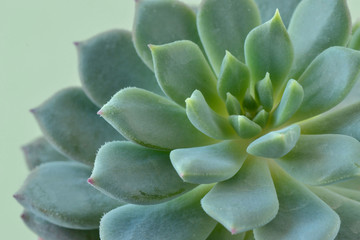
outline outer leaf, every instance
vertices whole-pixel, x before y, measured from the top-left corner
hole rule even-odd
[[[273,17],[274,12],[278,9],[282,16],[283,21],[285,26],[287,27],[290,21],[292,15],[296,7],[299,3],[302,0],[285,0],[287,1],[281,0],[255,0],[256,3],[259,9],[261,14],[261,18],[263,23],[269,20]]]
[[[245,116],[241,115],[233,115],[229,117],[229,120],[231,124],[237,133],[241,138],[251,138],[259,134],[262,130],[262,128],[257,124]]]
[[[252,0],[224,0],[220,1],[216,0],[203,0],[198,13],[197,19],[197,23],[201,40],[205,48],[207,54],[215,72],[219,74],[222,61],[226,49],[241,61],[244,61],[244,41],[250,30],[260,24],[260,16],[256,6]]]
[[[91,102],[80,88],[74,87],[62,90],[53,96],[37,108],[32,110],[38,122],[45,137],[61,152],[72,159],[91,165],[93,164],[97,150],[105,141],[120,140],[124,138],[110,126],[96,115],[98,108]]]
[[[336,134],[341,134],[350,136],[360,141],[360,102],[351,105],[344,108],[321,115],[317,117],[306,120],[300,123],[302,134],[327,134],[331,133]]]
[[[234,57],[230,52],[226,51],[226,54],[223,60],[218,80],[217,89],[220,96],[223,100],[227,100],[227,94],[229,93],[236,97],[241,103],[249,86],[250,80],[250,74],[249,70],[246,65],[241,62]]]
[[[311,190],[321,198],[325,202],[340,216],[341,222],[340,229],[338,234],[334,240],[349,240],[360,239],[360,203],[346,198],[323,188],[311,188]]]
[[[80,240],[99,240],[99,229],[89,230],[79,230],[61,227],[51,223],[43,219],[35,214],[28,211],[25,211],[21,216],[25,224],[35,233],[42,239],[51,240],[75,240],[73,239]]]
[[[244,143],[239,141],[223,141],[217,144],[202,147],[194,148],[179,149],[173,150],[170,154],[171,161],[178,174],[187,182],[198,183],[202,184],[218,182],[228,179],[235,175],[242,165],[247,155],[244,147]]]
[[[205,240],[244,240],[245,234],[246,233],[242,233],[234,235],[233,235],[225,228],[220,224],[217,224],[215,228],[208,238]]]
[[[334,135],[329,134],[325,135],[302,135],[292,151],[277,161],[281,167],[282,167],[293,176],[299,180],[307,184],[317,185],[326,184],[355,176],[360,174],[360,143],[356,140],[354,138],[343,135]]]
[[[272,174],[280,206],[278,214],[271,222],[264,226],[253,230],[256,240],[297,240],[310,239],[333,240],[337,234],[340,226],[340,220],[338,215],[328,206],[318,198],[309,190],[301,184],[300,184],[284,173],[280,168],[272,169]]]
[[[247,149],[248,153],[256,156],[268,158],[278,158],[283,156],[290,152],[296,144],[300,136],[300,127],[294,124],[286,128],[276,131],[271,132],[257,139],[250,144]]]
[[[133,28],[133,37],[136,51],[144,62],[149,68],[153,69],[152,57],[147,44],[161,45],[179,40],[188,40],[192,41],[200,46],[201,45],[196,26],[196,19],[194,11],[183,3],[172,0],[154,0],[150,1],[142,0],[138,0],[136,3],[136,7],[135,18]]]
[[[201,201],[202,206],[206,213],[215,219],[227,228],[232,234],[236,234],[262,226],[274,218],[278,211],[279,205],[269,169],[266,162],[262,159],[250,158],[245,163],[238,173],[232,179],[216,184],[213,188]]]
[[[60,153],[56,150],[54,148],[44,137],[39,137],[26,145],[22,147],[25,157],[28,168],[31,170],[40,165],[44,163],[58,161],[69,161],[71,160]]]
[[[293,67],[291,74],[291,78],[298,79],[302,73],[316,56],[326,49],[332,46],[343,46],[347,43],[351,29],[351,20],[349,11],[345,0],[302,0],[299,4],[294,13],[289,25],[288,31],[294,47],[295,55]],[[337,67],[336,69],[341,69],[341,67]]]
[[[175,197],[195,187],[196,185],[184,183],[173,168],[170,161],[168,152],[154,150],[146,148],[130,142],[114,142],[108,143],[101,147],[97,155],[93,171],[89,181],[97,188],[107,194],[114,197],[129,203],[138,204],[154,204],[166,201]]]
[[[186,113],[189,119],[194,126],[202,132],[207,135],[215,139],[224,139],[233,138],[237,135],[227,119],[221,116],[215,112],[210,108],[201,92],[197,90],[195,90],[190,98],[186,99]]]
[[[159,84],[165,93],[173,100],[181,106],[185,106],[185,99],[191,96],[192,92],[197,89],[203,93],[209,104],[211,106],[215,109],[221,109],[223,106],[217,94],[216,87],[216,79],[212,72],[212,71],[200,49],[197,45],[189,41],[179,41],[160,46],[151,45],[150,48],[152,52],[156,77],[157,77]]]
[[[118,92],[112,98],[99,112],[111,125],[129,139],[145,146],[165,149],[169,149],[207,145],[217,142],[197,130],[188,120],[184,109],[178,105],[167,99],[142,89],[132,88],[128,88]]]
[[[125,87],[132,86],[142,88],[161,94],[162,92],[157,83],[153,73],[145,65],[138,56],[133,45],[131,32],[123,30],[113,30],[99,34],[84,42],[76,43],[78,51],[80,80],[86,93],[93,102],[99,106],[104,105],[116,92]]]
[[[304,90],[304,98],[301,106],[294,116],[292,121],[300,120],[325,112],[333,107],[343,100],[350,91],[358,78],[360,71],[360,52],[351,49],[340,47],[333,47],[326,50],[315,59],[303,74],[298,81],[302,86]]]
[[[194,240],[205,239],[209,235],[216,225],[216,221],[207,216],[200,206],[200,199],[209,191],[209,186],[201,186],[182,196],[171,201],[157,205],[147,206],[143,206],[129,205],[115,209],[107,214],[103,217],[100,226],[100,235],[102,240],[116,240],[120,239],[129,240],[137,240],[141,239],[152,240],[166,239],[181,240]]]
[[[274,91],[276,96],[277,94],[282,88],[287,75],[291,67],[293,59],[293,48],[288,34],[278,11],[277,11],[272,19],[269,21],[252,30],[247,37],[245,43],[245,53],[246,63],[250,69],[252,80],[252,86],[264,77],[267,72],[269,73]]]
[[[80,163],[62,162],[54,162],[41,165],[30,173],[25,183],[22,187],[14,196],[26,209],[33,212],[48,221],[59,226],[74,229],[94,229],[98,228],[100,219],[103,214],[122,204],[121,202],[107,197],[90,186],[86,181],[91,172],[90,168]]]

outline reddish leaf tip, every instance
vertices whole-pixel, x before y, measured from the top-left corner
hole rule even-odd
[[[13,197],[17,200],[23,200],[24,198],[22,195],[18,194],[14,194]]]
[[[234,228],[231,229],[231,234],[234,235],[236,233],[236,229]]]
[[[80,45],[80,42],[76,42],[78,41],[72,43],[77,47]]]
[[[184,173],[180,173],[179,175],[182,179],[184,177]]]
[[[96,113],[101,116],[102,114],[103,116],[103,111],[101,109]]]
[[[88,178],[87,182],[92,185],[94,185],[94,179],[90,178]]]
[[[36,110],[35,108],[31,109],[29,111],[34,114],[35,114]]]
[[[27,215],[24,213],[23,212],[20,216],[23,220],[27,220],[28,219],[28,215]]]

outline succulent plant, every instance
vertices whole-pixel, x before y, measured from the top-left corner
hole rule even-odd
[[[82,88],[74,87],[60,91],[37,108],[32,110],[45,136],[25,145],[24,150],[31,173],[15,197],[26,209],[22,216],[28,227],[45,240],[95,239],[110,240],[301,240],[355,240],[360,238],[360,83],[360,25],[352,25],[346,0],[203,0],[199,7],[192,8],[176,0],[137,0],[133,32],[113,29],[76,44],[79,58],[79,69]]]

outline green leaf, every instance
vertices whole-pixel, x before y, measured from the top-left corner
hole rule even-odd
[[[176,197],[188,191],[197,185],[184,183],[178,175],[171,164],[168,152],[151,149],[129,142],[121,141],[123,142],[115,142],[107,143],[101,147],[97,155],[93,171],[89,181],[98,189],[106,194],[126,202],[134,204],[155,204],[163,202]]]
[[[244,240],[255,240],[255,238],[253,232],[254,231],[249,231],[247,232],[246,232]]]
[[[45,220],[33,213],[26,210],[21,216],[24,222],[27,226],[29,228],[35,233],[42,239],[51,240],[75,240],[73,239],[80,240],[99,240],[99,229],[89,230],[80,230],[68,228],[61,227],[51,223]]]
[[[244,143],[240,141],[222,141],[222,142],[212,145],[202,147],[179,149],[173,150],[170,154],[171,161],[175,169],[185,182],[204,184],[222,181],[230,178],[235,175],[242,165],[247,155],[245,149]]]
[[[207,103],[204,97],[200,91],[195,90],[190,98],[186,99],[186,113],[188,118],[195,127],[202,132],[207,135],[215,139],[222,139],[235,138],[236,134],[234,130],[227,119],[214,112]]]
[[[241,61],[244,61],[244,41],[250,30],[260,24],[260,16],[257,8],[255,4],[252,0],[203,0],[197,16],[197,24],[200,37],[210,61],[216,74],[219,74],[222,61],[226,50],[230,52]]]
[[[257,124],[245,116],[241,115],[233,115],[229,117],[229,120],[231,124],[237,133],[241,138],[251,138],[259,134],[262,130],[262,128]]]
[[[289,176],[283,172],[279,167],[275,169],[271,169],[274,182],[280,207],[277,216],[269,223],[262,227],[254,229],[255,240],[297,240],[310,239],[333,240],[337,234],[340,226],[340,220],[338,215],[328,206],[318,198],[309,190],[303,185],[295,181]]]
[[[246,65],[241,62],[233,56],[230,52],[226,51],[226,53],[222,63],[219,75],[217,87],[218,93],[223,100],[227,100],[227,93],[231,93],[234,97],[235,96],[241,103],[249,86],[250,80],[250,74],[249,70]]]
[[[283,129],[277,131],[273,131],[257,139],[250,144],[247,149],[248,153],[256,156],[268,158],[278,158],[283,156],[290,152],[295,146],[300,136],[300,127],[294,124],[290,126]]]
[[[348,45],[348,47],[353,49],[356,50],[360,50],[360,28],[357,28],[353,34],[352,33],[351,39]]]
[[[142,89],[132,88],[128,88],[120,91],[112,97],[112,98],[99,112],[110,124],[127,138],[140,144],[149,147],[164,149],[171,149],[206,145],[217,142],[200,132],[191,124],[186,115],[185,109],[176,104],[168,99]]]
[[[177,41],[175,42],[159,46],[150,45],[154,63],[155,73],[159,83],[164,92],[173,100],[181,106],[185,106],[185,99],[191,96],[192,92],[197,89],[201,91],[204,95],[209,104],[215,111],[223,108],[221,100],[217,94],[216,87],[216,78],[206,60],[199,47],[191,41]]]
[[[73,159],[89,165],[93,164],[98,149],[104,142],[124,139],[120,134],[95,114],[98,109],[87,97],[81,88],[75,87],[67,88],[57,93],[37,108],[32,110],[38,122],[43,133],[49,142],[53,144],[55,148],[65,155]]]
[[[290,21],[292,15],[295,9],[301,0],[255,0],[256,3],[259,9],[261,14],[261,18],[263,23],[269,20],[273,17],[274,12],[278,9],[282,16],[283,21],[285,26],[287,27]]]
[[[267,72],[264,79],[263,79],[259,81],[255,84],[255,94],[256,98],[268,113],[269,112],[272,110],[273,106],[273,89],[272,84],[269,73]]]
[[[242,233],[234,235],[233,235],[225,228],[220,224],[217,224],[212,233],[205,239],[208,240],[244,240],[245,234],[246,233]]]
[[[345,0],[302,0],[299,4],[294,13],[289,25],[288,30],[290,37],[294,47],[295,56],[293,66],[290,75],[291,78],[298,79],[302,73],[315,57],[328,48],[332,46],[343,46],[347,43],[351,29],[351,20],[349,11]],[[338,66],[334,71],[342,68]]]
[[[279,206],[274,185],[272,181],[270,172],[266,160],[251,158],[244,163],[244,165],[234,177],[224,182],[217,183],[201,201],[202,206],[206,213],[226,227],[232,234],[236,234],[262,226],[272,220],[278,212]]]
[[[169,239],[176,240],[193,240],[206,239],[215,227],[216,222],[203,211],[200,204],[200,199],[209,191],[209,186],[201,186],[184,195],[168,202],[156,205],[145,206],[129,205],[118,208],[110,212],[103,217],[100,224],[100,237],[104,240],[115,240],[122,239],[127,240],[134,239],[138,240],[142,239],[151,240]]]
[[[269,117],[269,113],[267,112],[263,109],[260,111],[259,111],[253,119],[253,122],[257,123],[257,124],[263,128],[265,127],[268,121]]]
[[[138,0],[136,4],[135,18],[133,28],[133,36],[135,48],[140,57],[149,68],[153,69],[153,65],[151,53],[148,48],[148,44],[160,45],[173,42],[179,40],[189,40],[199,45],[201,45],[196,26],[196,17],[194,11],[189,7],[183,3],[173,0],[154,0],[150,1],[142,0]]]
[[[52,162],[40,166],[32,171],[19,191],[14,196],[25,208],[48,221],[62,227],[76,229],[94,229],[98,228],[99,222],[103,214],[118,206],[122,205],[122,202],[110,198],[101,193],[93,188],[86,182],[91,173],[91,168],[80,163],[64,162]]]
[[[264,77],[267,72],[269,73],[274,91],[274,97],[281,91],[291,67],[293,59],[293,48],[288,34],[278,11],[276,11],[274,17],[269,21],[252,30],[247,37],[245,43],[245,53],[246,63],[250,70],[252,78],[252,86],[253,86]]]
[[[277,160],[278,164],[287,171],[290,175],[307,184],[316,185],[328,184],[334,182],[352,177],[360,174],[360,143],[352,137],[340,135],[325,134],[327,135],[302,135],[292,151],[280,159]]]
[[[230,93],[228,92],[226,95],[226,103],[225,101],[227,111],[229,115],[239,115],[243,114],[242,106],[241,105],[237,99]]]
[[[360,191],[344,188],[332,185],[328,186],[327,188],[330,190],[343,196],[344,197],[357,201],[360,203]]]
[[[348,94],[356,82],[360,72],[360,52],[354,50],[341,47],[333,47],[326,50],[317,57],[305,71],[298,81],[302,85],[304,92],[304,98],[301,106],[294,116],[292,121],[297,121],[311,117],[326,111],[330,109],[342,101]]]
[[[28,168],[30,170],[31,170],[40,165],[48,162],[63,161],[70,161],[72,160],[68,158],[63,155],[56,150],[54,148],[44,137],[40,137],[22,147]]]
[[[283,124],[291,118],[296,112],[299,108],[303,100],[304,96],[304,91],[302,87],[296,80],[290,79],[287,84],[286,86],[280,102],[273,114],[272,118],[273,126],[277,127]]]
[[[360,141],[360,102],[351,105],[344,108],[321,115],[299,123],[301,130],[303,134],[338,134],[347,135],[352,137]]]
[[[95,36],[85,41],[76,43],[78,53],[80,78],[85,92],[93,102],[100,107],[106,103],[115,93],[121,89],[129,86],[143,88],[156,93],[163,94],[157,83],[152,71],[148,69],[138,56],[133,45],[131,32],[124,30],[111,30]]]
[[[338,182],[332,185],[335,186],[352,190],[360,191],[360,176],[355,176],[354,178],[348,179],[344,181]]]
[[[338,234],[334,240],[349,240],[360,239],[360,203],[346,198],[339,195],[323,188],[316,188],[312,187],[311,190],[321,198],[325,202],[340,216],[341,222],[340,229]]]

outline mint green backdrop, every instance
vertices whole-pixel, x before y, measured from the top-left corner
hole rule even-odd
[[[40,131],[35,121],[28,110],[37,106],[61,88],[79,84],[76,52],[72,42],[84,40],[100,32],[115,28],[131,29],[133,16],[134,0],[109,0],[105,1],[91,0],[62,1],[56,0],[25,0],[21,1],[11,0],[0,0],[0,130],[0,195],[0,230],[1,239],[21,240],[36,239],[35,235],[26,228],[19,217],[22,209],[11,196],[21,185],[27,174],[27,170],[19,147],[40,135]],[[360,14],[360,0],[348,0],[354,21]],[[187,0],[186,3],[199,3],[201,0]]]

